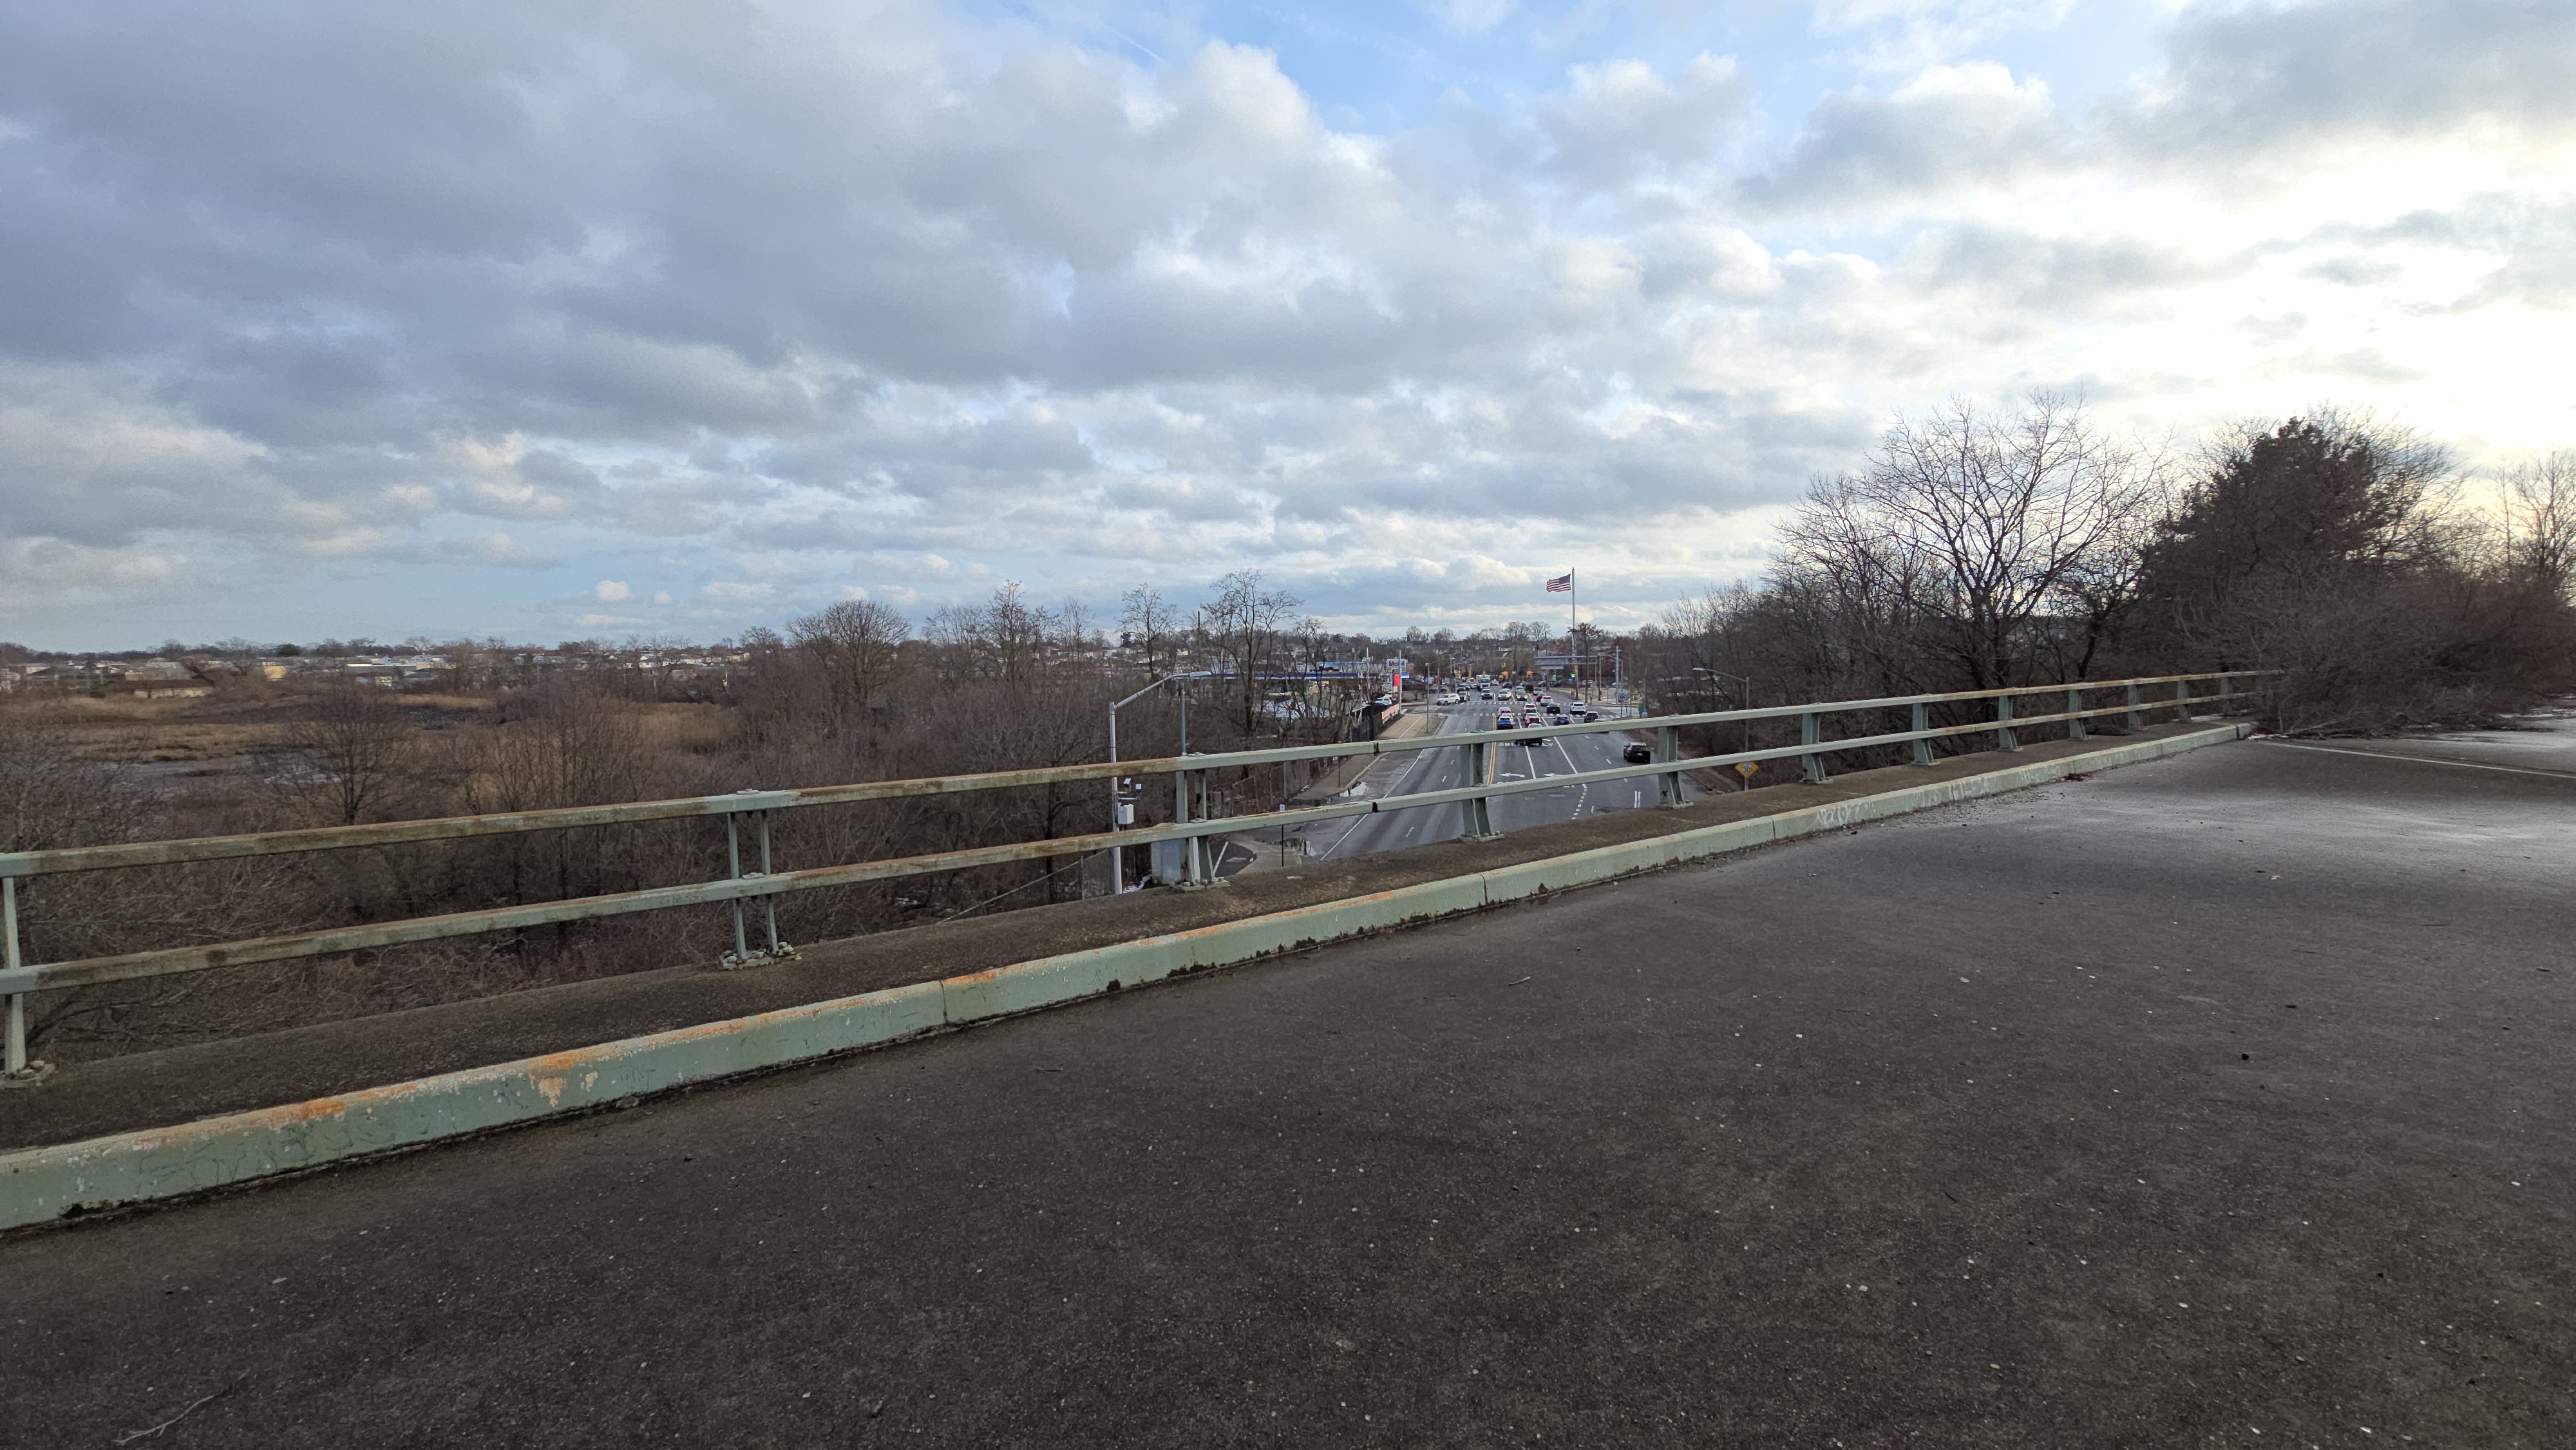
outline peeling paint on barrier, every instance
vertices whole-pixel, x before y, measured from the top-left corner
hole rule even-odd
[[[0,1229],[44,1222],[81,1210],[171,1197],[610,1104],[627,1097],[802,1062],[1394,928],[2061,778],[2073,768],[2096,770],[2153,759],[2242,736],[2232,725],[1540,861],[919,984],[305,1102],[75,1143],[0,1154]]]

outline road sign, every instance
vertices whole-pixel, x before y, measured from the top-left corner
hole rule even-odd
[[[1758,762],[1739,762],[1735,768],[1739,774],[1748,777],[1755,773],[1759,767]]]

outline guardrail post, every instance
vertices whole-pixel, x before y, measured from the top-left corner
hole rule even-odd
[[[6,1006],[5,1047],[5,1076],[15,1079],[30,1076],[26,1044],[25,993],[9,993]],[[22,965],[18,928],[17,877],[0,878],[0,941],[6,967],[13,971]]]
[[[1918,701],[1911,708],[1911,729],[1918,735],[1911,743],[1913,763],[1918,766],[1928,767],[1936,763],[1931,741],[1923,733],[1929,731],[1929,705]]]
[[[1997,695],[1997,750],[2010,752],[2019,750],[2017,735],[2010,723],[2014,718],[2013,695],[2008,691]]]
[[[2128,731],[2134,734],[2141,732],[2146,728],[2144,714],[2140,708],[2140,691],[2135,681],[2126,685],[2126,702],[2128,709],[2126,724]]]
[[[1182,770],[1175,772],[1175,821],[1182,824],[1209,819],[1205,771]],[[1184,880],[1182,886],[1195,887],[1209,884],[1211,875],[1206,836],[1189,836],[1181,840]]]
[[[2066,710],[2077,717],[2069,720],[2069,740],[2080,741],[2086,739],[2086,723],[2079,713],[2084,708],[2082,687],[2069,687],[2066,692]]]
[[[782,960],[795,955],[792,949],[780,941],[777,924],[777,895],[773,893],[763,897],[766,922],[767,954],[771,960]],[[772,874],[770,811],[764,810],[758,813],[760,845],[760,874],[765,877]]]
[[[1489,797],[1479,795],[1466,800],[1464,814],[1465,834],[1470,839],[1481,840],[1491,838],[1497,834],[1492,825]],[[1470,786],[1482,786],[1490,783],[1489,778],[1491,757],[1489,744],[1477,743],[1464,747],[1464,780]]]
[[[730,900],[734,944],[732,950],[722,955],[719,965],[726,970],[737,969],[747,964],[750,958],[745,931],[745,916],[741,897]],[[725,817],[728,854],[728,878],[737,880],[742,878],[738,826],[739,812],[728,812]]]
[[[1687,803],[1687,794],[1680,771],[1670,771],[1658,775],[1659,805],[1666,807],[1679,807]],[[1657,728],[1654,755],[1658,762],[1676,762],[1681,756],[1678,727],[1664,726]]]
[[[2192,698],[2192,686],[2189,679],[2177,681],[2177,696],[2178,722],[2188,722],[2193,719]]]
[[[1801,756],[1804,779],[1809,783],[1824,783],[1828,778],[1823,756],[1820,752]],[[1800,715],[1801,745],[1813,746],[1821,742],[1819,715],[1815,711]]]

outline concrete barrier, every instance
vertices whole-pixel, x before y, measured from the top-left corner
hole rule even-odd
[[[2019,789],[2065,775],[2135,763],[2239,737],[2246,728],[2234,724],[1664,836],[902,987],[273,1108],[0,1155],[0,1230],[49,1221],[75,1212],[173,1197],[615,1104],[621,1099],[814,1060],[1142,986],[1193,971],[1243,963],[1963,800]]]
[[[175,1196],[615,1103],[619,1099],[877,1045],[944,1027],[941,983],[925,983],[251,1112],[0,1155],[0,1227],[17,1227],[85,1209]]]

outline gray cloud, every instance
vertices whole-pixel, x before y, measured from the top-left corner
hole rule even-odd
[[[1579,68],[1567,93],[1539,103],[1534,117],[1546,141],[1545,168],[1587,191],[1616,189],[1650,168],[1707,167],[1721,134],[1747,117],[1752,88],[1735,59],[1702,54],[1672,78],[1664,77],[1642,62],[1631,61]]]
[[[2402,279],[2404,266],[2390,261],[2346,254],[2321,260],[2301,269],[2301,276],[2345,286],[2381,286]]]
[[[2000,185],[2059,167],[2068,155],[2074,138],[2056,113],[2043,85],[2016,80],[1999,65],[1983,64],[1928,71],[1886,97],[1851,91],[1827,97],[1807,118],[1795,143],[1778,164],[1744,182],[1746,201],[1765,210],[1839,212],[1880,209],[1965,188]]]
[[[1926,230],[1909,249],[1903,263],[1932,287],[1960,289],[2026,318],[2092,316],[2147,305],[2171,305],[2189,286],[2243,274],[2252,264],[2246,257],[2206,257],[2175,241],[2126,235],[2051,236],[1983,223],[1969,222]]]
[[[2141,156],[2223,175],[2249,167],[2269,170],[2324,153],[2407,139],[2449,136],[2473,127],[2525,142],[2552,143],[2576,132],[2576,16],[2550,0],[2323,0],[2291,5],[2199,4],[2177,19],[2166,73],[2142,95],[2114,107],[2109,118],[2121,142]]]
[[[2336,353],[2309,350],[2283,359],[2265,370],[2274,375],[2296,376],[2311,375],[2342,378],[2369,384],[2392,384],[2418,381],[2431,375],[2425,370],[2398,362],[2376,347],[2364,347]]]
[[[2152,226],[2057,218],[2030,198],[2228,150],[2308,156],[2338,137],[2443,135],[2477,123],[2527,138],[2563,135],[2564,98],[2541,84],[2564,39],[2528,7],[2478,3],[2448,31],[2386,2],[2185,15],[2155,88],[2070,122],[2039,80],[1982,60],[1917,68],[1825,96],[1744,176],[1741,151],[1758,143],[1749,61],[1592,62],[1541,94],[1474,102],[1380,136],[1340,133],[1266,52],[1209,42],[1154,66],[902,0],[620,10],[549,0],[389,8],[169,4],[16,7],[0,26],[0,578],[80,597],[154,597],[377,559],[529,571],[596,552],[649,557],[700,586],[687,608],[749,617],[856,581],[934,600],[1010,571],[1033,579],[1211,575],[1245,562],[1402,592],[1518,589],[1521,553],[1581,545],[1659,579],[1735,558],[1735,527],[1865,445],[1885,407],[2020,374],[2035,344],[2176,314],[2275,250],[2321,277],[2376,287],[2408,249],[2460,248],[2492,259],[2457,307],[2565,306],[2576,286],[2565,200],[2509,194],[2378,224],[2323,226],[2221,256]],[[1847,5],[1843,20],[1893,13],[1907,45],[1949,61],[1980,37],[2046,22],[2055,0],[2008,0],[1960,12]],[[2306,362],[2376,386],[2417,375],[2404,355],[2343,352],[2344,336]],[[2284,313],[2286,301],[2230,298],[2209,325]],[[734,577],[703,564],[739,552],[778,572]]]
[[[558,567],[561,559],[522,546],[507,533],[497,531],[477,535],[452,537],[441,540],[437,546],[439,552],[448,556],[503,567],[540,570]]]
[[[2576,304],[2576,193],[2553,194],[2479,193],[2451,208],[2414,210],[2382,224],[2333,223],[2318,228],[2305,240],[2312,245],[2339,245],[2338,253],[2307,268],[2307,275],[2354,285],[2381,284],[2403,275],[2402,265],[2374,252],[2416,249],[2462,253],[2488,260],[2492,267],[2449,305],[2461,313],[2507,302],[2556,310]]]

